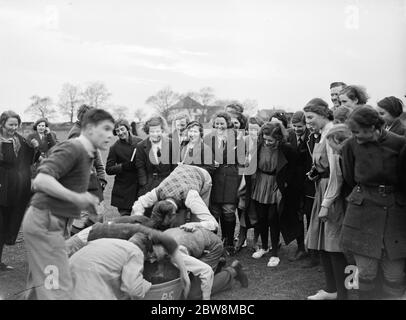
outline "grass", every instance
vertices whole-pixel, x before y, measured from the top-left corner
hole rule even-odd
[[[243,249],[237,256],[228,258],[228,265],[234,259],[240,260],[244,267],[249,279],[249,288],[241,288],[239,283],[235,283],[232,290],[214,295],[212,300],[298,300],[305,299],[308,295],[313,294],[323,287],[324,283],[324,276],[320,267],[305,269],[301,267],[304,262],[289,262],[288,257],[294,254],[296,248],[296,244],[292,243],[288,246],[282,246],[280,253],[281,264],[275,268],[270,268],[266,266],[269,256],[269,254],[258,260],[251,258],[252,251],[251,247],[252,241],[248,240],[248,247]],[[27,265],[24,245],[23,241],[13,246],[6,246],[4,250],[4,262],[14,267],[13,271],[0,273],[0,299],[15,299],[17,294],[25,290],[25,284],[27,273]],[[104,194],[106,206],[111,215],[118,215],[117,210],[109,205],[114,178],[111,176],[107,176],[108,184]],[[59,141],[63,141],[67,137],[67,132],[57,132]],[[105,163],[107,156],[107,151],[103,151],[102,156]],[[252,238],[252,232],[247,233]]]

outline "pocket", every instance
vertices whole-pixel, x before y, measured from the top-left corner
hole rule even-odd
[[[348,197],[347,195],[346,201],[350,204],[358,206],[360,206],[362,205],[364,201],[364,197],[362,193],[363,192],[353,191]]]

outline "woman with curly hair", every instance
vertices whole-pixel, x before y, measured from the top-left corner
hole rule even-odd
[[[366,104],[369,98],[369,97],[364,87],[354,85],[350,85],[345,87],[339,92],[339,98],[340,104],[341,106],[345,106],[349,108],[354,110],[358,107]]]

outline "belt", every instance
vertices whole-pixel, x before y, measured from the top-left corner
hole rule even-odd
[[[370,189],[368,190],[376,191],[381,194],[388,194],[396,192],[397,188],[395,186],[391,185],[366,185],[360,184],[358,186],[362,187],[360,188]]]

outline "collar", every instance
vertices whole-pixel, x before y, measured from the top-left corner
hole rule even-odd
[[[95,157],[96,149],[91,141],[85,136],[81,134],[77,139],[81,142],[83,146],[88,153],[91,158],[93,158]]]
[[[170,198],[166,198],[168,199],[164,199],[169,202],[171,202],[175,207],[177,212],[178,209],[178,206],[174,200]]]

